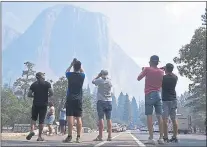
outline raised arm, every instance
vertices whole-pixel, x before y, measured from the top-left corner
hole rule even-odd
[[[72,64],[67,68],[66,73],[70,72],[73,65]]]
[[[84,71],[82,67],[80,70],[80,73],[84,73]]]
[[[142,71],[137,78],[138,81],[143,80],[141,79],[145,77],[147,72],[147,68],[142,68]]]
[[[99,80],[98,80],[101,76],[100,72],[97,77],[92,80],[92,84],[98,85]]]

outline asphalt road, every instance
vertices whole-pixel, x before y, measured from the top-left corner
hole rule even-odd
[[[104,133],[104,141],[100,142],[93,141],[93,139],[95,139],[98,134],[97,132],[91,133],[83,133],[81,138],[82,142],[80,143],[62,143],[62,140],[67,136],[57,136],[59,135],[51,136],[44,136],[45,140],[44,142],[36,142],[37,136],[35,136],[29,141],[26,140],[25,137],[13,138],[1,140],[1,146],[17,146],[15,147],[22,146],[20,147],[29,146],[27,147],[36,146],[86,146],[97,147],[102,146],[100,147],[115,146],[138,146],[145,147],[154,146],[152,145],[143,144],[147,141],[148,137],[148,133],[146,132],[132,131],[125,131],[127,132],[117,133],[113,133],[112,135],[112,139],[114,139],[110,142],[106,141],[107,135],[107,133]],[[196,135],[194,134],[182,135],[183,134],[179,135],[179,142],[177,143],[170,143],[162,145],[155,145],[155,147],[162,146],[206,146],[206,136],[204,135]],[[153,138],[158,139],[159,138],[159,134],[155,133]],[[75,142],[75,137],[76,135],[74,133],[74,139],[73,139]]]
[[[163,145],[156,144],[155,146],[157,147],[170,146],[187,146],[185,147],[189,146],[193,147],[200,146],[206,147],[206,137],[205,135],[191,134],[179,134],[178,137],[179,140],[178,143],[166,143]],[[149,136],[148,133],[149,132],[141,132],[135,131],[131,131],[132,135],[139,139],[139,141],[141,141],[146,147],[150,146],[154,146],[153,145],[145,144]],[[159,133],[154,133],[154,139],[157,140],[159,139]],[[169,139],[171,138],[172,134],[169,134]]]

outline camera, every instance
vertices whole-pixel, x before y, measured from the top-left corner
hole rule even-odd
[[[160,68],[161,70],[165,70],[166,67],[165,66]]]

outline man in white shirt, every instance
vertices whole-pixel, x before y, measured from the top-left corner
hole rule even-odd
[[[103,133],[104,121],[103,123],[104,116],[105,114],[107,121],[108,133],[108,137],[107,141],[111,141],[112,125],[111,117],[112,107],[112,99],[111,92],[112,86],[111,81],[108,77],[108,71],[104,70],[102,70],[99,74],[92,82],[94,84],[97,86],[98,86],[97,97],[97,109],[99,120],[99,134],[95,140],[93,141],[102,141]]]

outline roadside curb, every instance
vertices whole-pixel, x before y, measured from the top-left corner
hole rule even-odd
[[[1,133],[1,138],[2,140],[7,139],[11,139],[18,138],[24,136],[25,136],[29,133]]]

